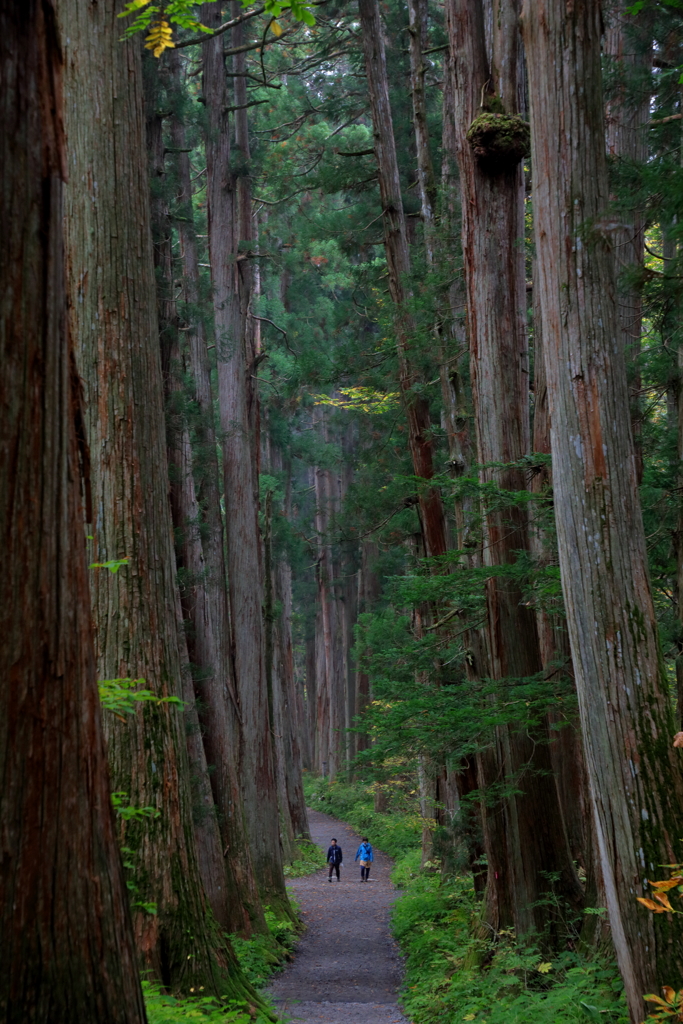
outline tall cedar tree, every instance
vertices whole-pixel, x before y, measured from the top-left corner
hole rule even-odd
[[[80,391],[68,329],[63,234],[63,183],[66,175],[62,107],[62,57],[53,4],[47,0],[28,0],[20,5],[6,0],[0,4],[0,209],[6,233],[0,257],[0,356],[3,368],[0,403],[0,529],[3,541],[0,680],[0,1018],[8,1024],[144,1024],[146,1019],[136,961],[126,886],[116,841],[93,649],[81,490],[88,474]]]
[[[86,433],[93,453],[94,561],[128,559],[116,574],[98,569],[94,577],[93,604],[99,674],[103,678],[140,677],[159,698],[183,696],[177,632],[176,572],[169,501],[162,384],[150,218],[139,39],[121,44],[116,0],[65,10],[63,31],[67,39],[66,112],[70,184],[67,195],[69,282],[72,322],[77,342],[77,362],[86,392]],[[190,783],[182,712],[171,703],[141,705],[134,717],[109,727],[109,761],[116,789],[126,792],[133,806],[156,808],[158,817],[127,820],[120,831],[133,866],[137,903],[155,902],[155,915],[139,905],[133,920],[141,962],[169,988],[184,990],[199,986],[258,1001],[245,982],[208,909],[198,869],[193,830]]]
[[[235,110],[232,147],[230,107],[247,104],[244,53],[235,56],[234,104],[230,103],[223,50],[225,36],[219,35],[203,44],[203,89],[207,115],[206,160],[209,246],[214,305],[219,410],[222,439],[230,618],[234,675],[242,723],[240,766],[246,831],[259,890],[265,905],[291,913],[282,867],[273,744],[265,668],[262,610],[264,589],[262,545],[258,517],[259,402],[256,377],[257,357],[251,307],[253,280],[251,265],[254,249],[247,109]],[[209,28],[220,24],[220,8],[211,3],[202,7],[202,20]],[[243,44],[241,25],[232,31],[235,48]]]
[[[520,150],[493,154],[476,152],[467,135],[475,118],[518,117],[520,44],[515,0],[499,0],[494,6],[493,60],[488,64],[482,0],[450,0],[446,10],[455,81],[455,133],[462,199],[462,242],[466,284],[471,374],[481,485],[494,484],[502,491],[519,492],[525,490],[524,472],[518,468],[493,469],[490,464],[518,464],[529,451],[529,364],[525,322],[524,233],[524,189]],[[543,725],[534,736],[526,726],[498,726],[492,747],[482,752],[480,785],[486,788],[502,780],[516,789],[498,805],[483,807],[484,841],[488,860],[487,917],[493,928],[514,926],[520,935],[545,928],[554,911],[541,897],[548,887],[548,871],[558,874],[558,888],[573,906],[581,902],[581,888],[573,866]],[[484,663],[476,666],[479,674],[500,680],[534,677],[542,669],[535,615],[512,580],[492,573],[486,584],[487,621]],[[483,563],[492,567],[514,563],[519,553],[530,549],[527,506],[500,501],[484,515]]]
[[[171,479],[170,495],[182,599],[183,626],[190,666],[192,705],[200,720],[205,758],[212,767],[210,777],[198,776],[195,763],[192,784],[202,792],[208,784],[215,797],[206,814],[195,814],[195,835],[204,886],[218,923],[227,931],[249,934],[254,925],[263,932],[266,928],[246,837],[239,780],[240,720],[229,653],[229,627],[223,535],[209,360],[205,329],[199,311],[197,244],[185,127],[180,117],[183,109],[182,58],[174,48],[160,65],[150,56],[146,66],[147,136],[152,178],[152,213],[163,374],[167,400],[167,433]],[[191,322],[182,329],[174,290],[178,269],[173,254],[167,169],[175,173],[184,288]],[[196,402],[197,444],[192,447],[186,413],[186,379],[190,399]],[[164,107],[172,109],[170,130],[172,151],[166,150],[163,128]],[[194,735],[188,734],[188,747],[202,760]],[[165,99],[160,95],[162,83],[166,86]]]
[[[540,0],[524,7],[523,24],[529,71],[534,179],[534,223],[551,430],[555,504],[561,572],[598,845],[612,936],[634,1024],[643,1018],[643,994],[681,979],[682,925],[680,916],[651,915],[635,901],[648,877],[657,877],[663,864],[681,860],[683,784],[677,753],[671,746],[674,725],[651,594],[630,426],[626,367],[617,314],[614,262],[609,242],[608,193],[600,55],[600,11],[590,0]]]

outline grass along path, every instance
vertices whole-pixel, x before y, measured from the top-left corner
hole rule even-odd
[[[326,852],[332,837],[336,837],[344,853],[341,882],[327,883],[327,870],[293,880],[288,884],[300,906],[306,930],[297,946],[294,961],[269,985],[268,992],[281,1012],[298,1024],[409,1024],[397,1006],[397,993],[402,976],[398,948],[389,931],[390,910],[397,893],[390,880],[391,858],[376,852],[369,883],[360,884],[360,869],[353,861],[361,838],[345,825],[320,812],[308,810],[312,839]]]

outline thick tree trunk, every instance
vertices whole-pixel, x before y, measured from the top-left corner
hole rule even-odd
[[[242,721],[240,775],[246,827],[258,886],[263,902],[276,910],[290,911],[284,880],[279,837],[277,796],[264,657],[262,544],[258,521],[259,499],[258,489],[259,413],[255,376],[256,356],[250,306],[253,284],[248,253],[254,244],[249,167],[250,158],[246,109],[235,112],[235,152],[230,151],[229,99],[223,50],[223,35],[203,43],[204,69],[204,96],[207,113],[207,184],[210,260],[212,269],[219,405],[222,439],[232,653],[235,683]],[[203,22],[211,27],[220,23],[220,10],[209,4],[202,8]],[[246,102],[246,78],[235,76],[235,106]],[[235,72],[243,74],[243,53],[236,58]],[[241,43],[241,28],[234,35],[235,46]]]
[[[670,745],[675,726],[658,641],[632,447],[625,362],[618,325],[613,257],[603,225],[608,201],[600,59],[600,14],[597,5],[581,0],[569,6],[561,0],[539,0],[525,9],[523,21],[529,70],[534,174],[534,217],[551,428],[556,517],[562,579],[597,838],[611,930],[633,1022],[643,1019],[643,994],[683,976],[680,916],[652,915],[636,902],[647,878],[660,874],[660,865],[681,860],[678,841],[683,833],[683,784],[677,752]]]
[[[400,383],[407,415],[409,442],[415,476],[429,482],[434,476],[434,449],[428,401],[414,390],[418,380],[410,360],[410,349],[414,341],[415,326],[406,307],[409,286],[410,260],[389,96],[383,28],[378,0],[359,0],[359,11],[374,138],[384,230],[384,238],[391,298],[396,307],[395,324]],[[420,509],[427,557],[443,555],[447,549],[447,530],[443,504],[439,490],[424,483],[419,490]]]
[[[151,180],[151,216],[156,277],[162,369],[166,404],[166,424],[170,486],[170,503],[175,537],[179,587],[176,612],[187,749],[190,771],[195,842],[199,869],[207,898],[218,923],[225,931],[239,931],[244,910],[236,903],[231,904],[220,834],[197,713],[183,609],[189,604],[200,624],[203,620],[205,565],[198,529],[199,512],[192,475],[192,452],[184,411],[182,355],[179,348],[178,313],[174,297],[175,280],[171,225],[165,186],[165,153],[161,107],[161,79],[167,68],[157,64],[149,53],[145,61],[146,136]]]
[[[215,797],[214,819],[218,821],[222,869],[216,867],[214,827],[205,814],[194,818],[198,842],[208,844],[200,854],[200,866],[213,865],[210,873],[203,872],[205,887],[217,920],[226,931],[249,934],[253,926],[264,932],[265,926],[248,845],[237,772],[240,741],[239,711],[231,672],[223,536],[219,497],[218,468],[209,359],[203,322],[196,312],[199,301],[199,274],[196,237],[193,219],[190,166],[184,126],[178,114],[182,101],[181,60],[176,50],[168,52],[170,105],[173,110],[170,127],[177,195],[183,278],[183,305],[178,307],[172,293],[176,276],[171,247],[171,224],[162,217],[154,232],[157,257],[157,284],[169,296],[160,305],[163,368],[167,399],[167,428],[171,477],[171,499],[183,612],[191,627],[185,631],[194,684],[201,708],[200,721],[205,754],[211,767],[210,788]],[[196,403],[196,448],[192,450],[185,413],[184,379],[190,378],[190,396]],[[158,131],[159,150],[152,162],[164,174],[164,144]],[[186,309],[193,318],[182,330],[186,353],[180,352],[180,321]],[[156,204],[164,208],[163,190],[158,187]],[[206,789],[203,780],[194,783]]]
[[[524,193],[520,161],[494,166],[476,156],[467,138],[468,127],[481,111],[482,93],[489,92],[510,116],[518,114],[518,35],[514,0],[500,0],[495,13],[494,52],[491,67],[486,57],[482,0],[448,3],[447,16],[455,83],[455,133],[462,197],[462,240],[468,303],[470,360],[481,484],[515,492],[526,489],[523,471],[508,464],[518,463],[529,451],[529,383],[524,266]],[[483,805],[484,839],[488,859],[487,912],[489,921],[496,929],[514,925],[518,935],[544,929],[552,918],[552,909],[540,899],[548,889],[548,872],[558,873],[558,889],[571,904],[579,904],[582,893],[572,862],[543,727],[534,735],[526,727],[500,726],[492,747],[479,757],[480,785],[485,789],[503,780],[519,791],[494,807]],[[487,583],[486,674],[500,682],[503,693],[508,679],[530,678],[542,670],[534,611],[523,603],[522,591],[512,580],[492,573]],[[499,503],[484,515],[483,563],[492,567],[515,563],[519,551],[529,550],[528,512],[524,505]],[[508,463],[502,470],[490,466]]]
[[[65,35],[68,39],[67,128],[69,147],[68,232],[72,322],[78,342],[78,367],[85,384],[87,410],[86,431],[93,453],[94,561],[127,560],[117,573],[97,568],[92,591],[100,677],[140,677],[158,697],[183,696],[176,616],[175,561],[169,503],[163,403],[145,148],[139,41],[120,43],[119,4],[108,0],[95,5],[77,5],[65,15]],[[208,911],[198,868],[194,841],[189,773],[182,711],[170,703],[141,705],[132,719],[108,725],[110,762],[116,789],[127,792],[131,805],[156,808],[159,817],[121,821],[121,839],[129,849],[136,908],[134,923],[140,956],[146,967],[169,987],[186,990],[200,985],[254,999]],[[156,903],[157,914],[149,914],[141,904]]]
[[[3,369],[0,390],[0,529],[3,546],[0,681],[0,1018],[8,1024],[143,1024],[146,1018],[138,975],[128,900],[116,839],[95,666],[84,533],[81,488],[88,490],[88,451],[83,432],[81,395],[67,323],[63,228],[63,182],[66,175],[62,107],[62,52],[52,3],[42,0],[0,4],[0,209],[6,236],[0,254],[0,357]]]

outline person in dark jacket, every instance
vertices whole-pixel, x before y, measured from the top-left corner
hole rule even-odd
[[[355,860],[360,860],[361,876],[361,882],[369,880],[370,867],[374,857],[372,847],[367,838],[363,838],[356,855]]]
[[[337,844],[337,840],[333,838],[327,852],[327,862],[329,865],[328,882],[332,882],[332,877],[333,871],[336,872],[336,876],[338,883],[340,880],[340,867],[342,863],[342,848]]]

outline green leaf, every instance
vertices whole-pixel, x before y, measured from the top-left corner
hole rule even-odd
[[[125,556],[120,559],[114,559],[104,562],[95,562],[90,564],[88,568],[107,568],[112,574],[116,574],[121,567],[129,564],[129,556]]]

